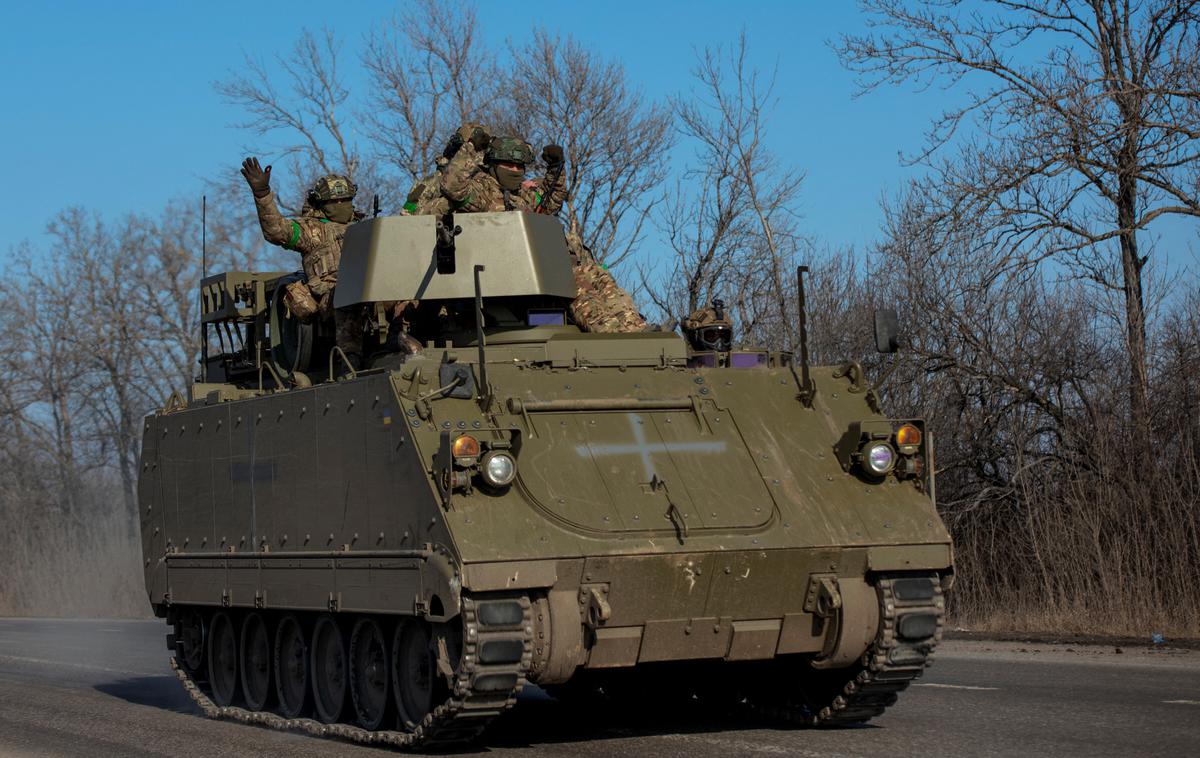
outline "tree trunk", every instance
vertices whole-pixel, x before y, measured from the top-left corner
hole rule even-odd
[[[1125,174],[1119,178],[1118,221],[1121,231],[1119,237],[1123,278],[1128,352],[1128,386],[1130,406],[1130,419],[1138,464],[1146,463],[1150,453],[1146,329],[1142,282],[1142,272],[1145,262],[1138,254],[1135,221],[1137,194],[1136,178]]]

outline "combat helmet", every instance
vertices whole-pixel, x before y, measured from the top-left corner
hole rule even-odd
[[[308,200],[313,205],[331,201],[353,199],[357,192],[357,185],[344,175],[330,174],[318,179],[309,193]]]
[[[716,298],[711,305],[697,310],[680,322],[685,336],[693,348],[698,351],[707,351],[728,352],[732,346],[732,325],[726,315],[724,301]]]
[[[524,140],[514,136],[498,136],[493,138],[489,144],[485,153],[485,160],[490,163],[509,162],[527,165],[534,163],[533,149],[531,145]]]

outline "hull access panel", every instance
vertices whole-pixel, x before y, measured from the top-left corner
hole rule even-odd
[[[520,484],[524,493],[547,518],[584,533],[687,533],[758,531],[774,519],[775,503],[729,412],[655,411],[579,412],[537,413],[536,434],[523,442]]]

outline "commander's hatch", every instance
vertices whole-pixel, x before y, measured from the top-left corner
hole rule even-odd
[[[533,434],[526,434],[520,454],[519,485],[526,496],[547,517],[582,532],[673,533],[681,539],[708,532],[757,531],[774,519],[775,507],[770,493],[729,412],[710,406],[704,410],[698,404],[689,410],[564,411],[524,413]]]

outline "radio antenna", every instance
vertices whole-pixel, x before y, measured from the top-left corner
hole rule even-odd
[[[201,381],[207,384],[208,342],[208,335],[207,326],[204,320],[204,281],[207,276],[206,227],[206,195],[202,195],[202,275],[200,291],[201,352]]]

